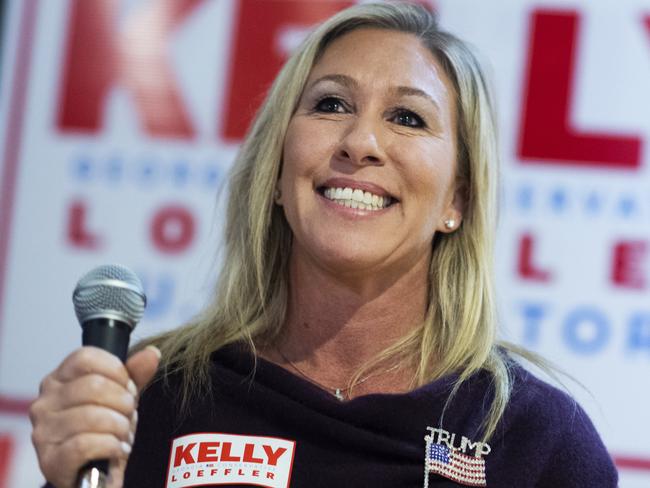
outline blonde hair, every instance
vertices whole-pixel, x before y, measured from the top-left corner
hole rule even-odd
[[[391,358],[409,362],[416,367],[412,385],[416,387],[450,374],[458,374],[456,388],[479,370],[486,370],[493,378],[494,394],[490,410],[483,424],[483,438],[488,439],[493,433],[509,399],[511,388],[507,357],[497,343],[497,323],[493,290],[493,248],[496,213],[496,187],[498,174],[495,119],[487,84],[477,58],[463,41],[439,29],[434,15],[419,6],[395,3],[360,4],[342,11],[318,27],[284,66],[267,96],[232,167],[225,233],[225,257],[212,303],[188,325],[145,341],[157,345],[163,353],[162,375],[180,370],[184,378],[183,401],[186,406],[189,398],[210,386],[208,371],[211,353],[229,343],[246,340],[255,351],[255,345],[272,343],[282,330],[287,309],[288,287],[288,264],[292,235],[281,208],[273,204],[273,193],[280,171],[284,136],[312,67],[333,40],[355,29],[377,27],[416,35],[442,65],[456,90],[458,152],[459,156],[457,182],[465,197],[462,225],[452,234],[436,234],[429,272],[429,299],[424,322],[360,371],[350,384],[365,370]]]

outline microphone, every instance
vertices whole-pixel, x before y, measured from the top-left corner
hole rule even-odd
[[[125,362],[127,355],[130,334],[143,315],[146,304],[146,299],[141,282],[134,272],[124,266],[112,264],[100,266],[90,271],[80,279],[76,286],[72,297],[76,315],[82,327],[82,345],[87,346],[95,346],[112,353]],[[92,460],[80,469],[77,488],[103,488],[107,486],[109,460]]]

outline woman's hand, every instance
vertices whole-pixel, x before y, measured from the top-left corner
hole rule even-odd
[[[76,481],[79,469],[90,460],[110,459],[109,482],[110,488],[121,488],[126,464],[133,442],[137,419],[136,413],[138,392],[151,380],[158,366],[160,352],[154,347],[148,347],[130,357],[125,366],[116,356],[95,347],[82,347],[71,354],[50,374],[41,383],[39,396],[31,406],[30,417],[33,427],[32,440],[37,452],[40,467],[47,480],[57,488],[76,488]]]

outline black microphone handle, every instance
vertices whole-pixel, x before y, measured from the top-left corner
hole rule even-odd
[[[129,339],[132,327],[124,322],[110,318],[102,317],[85,321],[82,325],[82,344],[85,346],[94,346],[105,350],[117,356],[122,362],[126,361],[128,351]],[[90,461],[80,469],[80,475],[78,485],[79,488],[95,488],[104,487],[108,473],[109,462],[107,459]]]
[[[129,339],[132,328],[125,322],[109,318],[102,317],[85,321],[82,325],[82,344],[85,346],[94,346],[105,350],[117,356],[122,362],[126,361],[128,351]]]

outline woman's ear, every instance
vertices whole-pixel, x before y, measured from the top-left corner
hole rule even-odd
[[[437,229],[437,230],[445,233],[449,233],[455,231],[460,226],[466,206],[466,196],[465,185],[459,185],[454,193],[451,201],[441,216],[441,221]]]
[[[275,186],[273,198],[276,205],[281,206],[283,205],[282,198],[281,183],[281,179],[278,179]]]

